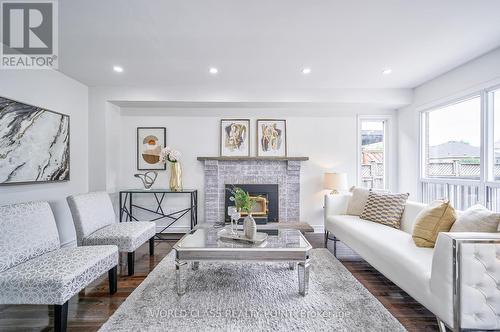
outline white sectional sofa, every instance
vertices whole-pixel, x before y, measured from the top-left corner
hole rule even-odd
[[[416,216],[426,205],[408,201],[401,222],[401,230],[358,218],[358,216],[346,215],[348,203],[352,196],[347,194],[325,196],[325,235],[327,239],[338,239],[354,250],[370,264],[436,315],[441,329],[444,330],[444,324],[454,330],[467,329],[500,330],[500,233],[440,233],[435,248],[419,248],[413,242],[412,233]]]

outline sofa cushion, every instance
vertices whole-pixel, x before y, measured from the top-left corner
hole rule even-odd
[[[76,232],[78,243],[80,246],[84,238],[96,231],[104,227],[115,223],[116,219],[111,200],[106,192],[94,192],[92,193],[70,196],[66,198],[72,214]]]
[[[449,200],[437,200],[432,202],[417,215],[412,237],[415,243],[419,247],[428,247],[433,248],[437,239],[438,234],[441,232],[448,232],[457,218],[455,210],[450,204]]]
[[[499,227],[500,214],[491,211],[487,209],[483,206],[478,204],[473,206],[466,210],[458,217],[456,221],[451,228],[449,232],[497,232]]]
[[[116,246],[92,246],[90,247],[83,247],[63,248],[43,255],[18,265],[0,273],[0,304],[63,304],[94,280],[118,264],[118,251]]]
[[[54,217],[51,208],[47,202],[30,202],[3,206],[0,207],[0,272],[4,271],[16,265],[59,248],[60,244],[58,233]]]
[[[408,200],[406,203],[405,208],[403,214],[401,218],[401,225],[400,230],[402,230],[409,234],[413,234],[414,225],[417,215],[428,205],[425,204]]]
[[[118,223],[107,226],[98,230],[83,239],[83,245],[106,245],[110,244],[118,246],[120,252],[133,252],[146,241],[155,235],[156,229],[156,224],[153,222],[125,222],[121,223]]]
[[[370,191],[367,202],[360,217],[360,218],[368,220],[388,226],[399,229],[401,221],[401,217],[404,211],[406,201],[409,195],[410,194],[389,193],[385,193]]]

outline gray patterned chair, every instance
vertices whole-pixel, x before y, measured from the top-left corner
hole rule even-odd
[[[153,222],[129,222],[117,223],[111,200],[109,196],[106,192],[94,192],[92,193],[69,196],[67,199],[73,218],[77,235],[78,245],[86,246],[112,244],[118,246],[120,252],[128,252],[128,275],[134,275],[134,262],[136,249],[149,240],[149,244],[150,256],[154,255],[154,238],[156,231],[156,224]]]
[[[48,202],[31,202],[4,206],[0,206],[0,304],[33,304],[54,305],[54,331],[65,331],[67,319],[68,300],[107,271],[109,275],[109,285],[111,295],[117,291],[117,276],[118,250],[116,246],[112,246],[60,248],[60,243],[55,220]]]

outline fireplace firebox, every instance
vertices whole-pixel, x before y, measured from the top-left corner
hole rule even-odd
[[[230,217],[227,212],[227,207],[235,204],[228,199],[231,195],[227,189],[234,187],[238,187],[248,192],[256,201],[251,213],[257,224],[266,224],[269,222],[278,222],[279,212],[279,191],[278,184],[225,184],[225,198],[224,213],[226,222],[230,222]],[[241,213],[242,217],[240,223],[246,215],[245,213]]]

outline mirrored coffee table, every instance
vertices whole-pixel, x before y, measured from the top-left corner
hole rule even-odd
[[[223,228],[216,228],[211,225],[201,224],[183,237],[174,247],[176,258],[176,281],[177,293],[180,295],[185,294],[188,262],[194,271],[198,270],[200,262],[209,261],[215,262],[228,261],[289,262],[289,269],[294,269],[297,264],[299,292],[303,297],[308,293],[309,273],[309,253],[312,247],[300,231],[287,229],[277,230],[269,235],[266,241],[257,245],[239,241],[219,239],[217,233]]]

